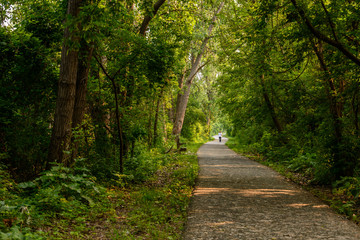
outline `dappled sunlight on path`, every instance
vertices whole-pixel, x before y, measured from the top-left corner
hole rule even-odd
[[[200,168],[198,183],[193,195],[189,213],[188,221],[184,235],[184,239],[293,239],[360,239],[360,230],[356,225],[336,214],[327,206],[307,192],[288,182],[274,171],[258,163],[236,154],[224,145],[225,140],[220,143],[215,140],[202,146],[198,152]]]

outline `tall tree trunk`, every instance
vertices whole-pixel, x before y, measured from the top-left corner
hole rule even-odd
[[[263,73],[261,76],[261,83],[263,94],[264,99],[267,106],[270,112],[271,117],[275,126],[277,131],[280,132],[284,131],[283,130],[283,128],[276,114],[273,104],[272,104],[268,94],[266,90],[265,83],[265,77]]]
[[[87,85],[90,68],[90,64],[92,56],[93,49],[94,48],[84,43],[80,50],[80,57],[78,65],[77,79],[76,84],[76,91],[74,109],[72,120],[72,127],[73,129],[81,126],[84,116],[86,108],[86,103]],[[78,142],[74,141],[74,147],[70,161],[72,161],[77,157],[78,153]]]
[[[175,139],[177,143],[178,149],[180,145],[180,136],[185,116],[185,114],[190,93],[192,82],[199,70],[201,60],[206,48],[206,46],[210,38],[217,16],[220,12],[223,6],[224,6],[224,2],[221,2],[220,6],[215,13],[213,17],[210,25],[208,29],[207,38],[206,36],[201,45],[200,50],[197,56],[193,56],[194,61],[192,63],[189,75],[187,76],[184,84],[181,88],[183,92],[180,92],[178,95],[175,118],[172,134],[175,135]]]
[[[188,79],[185,83],[185,85],[183,88],[184,93],[179,93],[178,95],[176,107],[176,112],[174,124],[173,128],[173,132],[172,132],[175,137],[178,149],[180,145],[180,135],[182,128],[188,101],[190,94],[192,79]]]
[[[124,151],[124,143],[122,126],[121,126],[120,122],[121,116],[120,118],[119,103],[119,90],[115,80],[113,76],[112,78],[107,72],[101,61],[95,56],[95,58],[103,72],[110,81],[111,81],[113,89],[115,100],[115,119],[117,127],[117,133],[119,140],[119,169],[120,173],[123,173]]]
[[[72,119],[73,115],[75,101],[78,60],[78,50],[71,48],[68,44],[69,40],[72,43],[79,41],[76,30],[71,32],[69,28],[66,28],[64,32],[64,39],[61,56],[60,76],[58,86],[58,92],[54,120],[54,124],[51,137],[48,155],[48,160],[47,167],[49,167],[49,163],[54,161],[68,163],[71,155],[67,154],[66,152],[70,151]],[[82,0],[69,0],[67,14],[71,15],[74,19],[77,17]]]

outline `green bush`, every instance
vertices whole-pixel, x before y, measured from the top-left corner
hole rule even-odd
[[[99,186],[86,168],[82,167],[83,159],[78,159],[74,168],[69,168],[65,167],[61,164],[56,164],[48,171],[43,172],[41,176],[32,181],[18,184],[17,192],[13,191],[13,198],[7,196],[5,200],[0,201],[0,213],[3,219],[10,223],[6,225],[1,220],[1,239],[39,239],[32,237],[31,228],[35,228],[38,224],[42,225],[47,223],[51,219],[59,217],[68,218],[74,218],[86,209],[95,205],[95,203],[104,199],[105,192],[103,187]]]
[[[344,177],[334,183],[334,189],[335,193],[341,193],[347,197],[348,198],[354,199],[358,200],[360,193],[360,179],[357,177]]]
[[[15,187],[15,183],[10,177],[10,175],[6,169],[6,167],[0,164],[0,201],[2,201],[6,199],[10,199],[14,197],[14,196],[11,192],[11,190]],[[1,156],[0,158],[1,160]]]
[[[293,171],[296,172],[303,172],[309,174],[313,173],[313,169],[316,164],[316,154],[312,153],[306,153],[304,154],[302,153],[300,154],[291,160],[289,162],[288,168]]]
[[[77,160],[75,168],[69,168],[65,167],[61,164],[57,163],[48,171],[43,172],[41,176],[33,181],[29,182],[21,183],[17,186],[25,190],[25,193],[33,193],[36,199],[35,205],[41,209],[46,210],[54,208],[54,210],[62,210],[62,206],[60,202],[64,202],[73,200],[77,200],[90,206],[94,206],[94,198],[100,195],[103,189],[95,183],[95,179],[89,174],[89,170],[83,167],[78,167],[84,159]]]
[[[22,229],[18,226],[14,226],[10,228],[10,229],[7,233],[1,232],[0,233],[0,239],[5,240],[36,240],[47,239],[35,233],[32,233],[30,229],[28,228],[24,228]]]

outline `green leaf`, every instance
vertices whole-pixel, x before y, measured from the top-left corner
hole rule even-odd
[[[36,184],[35,183],[31,181],[32,182],[27,182],[19,183],[18,186],[20,188],[24,188],[22,189],[28,188],[32,188],[36,187]]]

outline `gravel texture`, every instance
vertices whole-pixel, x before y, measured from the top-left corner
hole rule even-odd
[[[288,182],[276,172],[267,167],[246,158],[238,155],[226,146],[223,140],[222,144],[215,140],[204,145],[198,151],[200,170],[198,182],[191,201],[188,220],[183,236],[183,240],[198,239],[221,239],[225,240],[230,239],[324,239],[331,240],[360,239],[360,227],[337,214],[315,197],[294,184]]]

